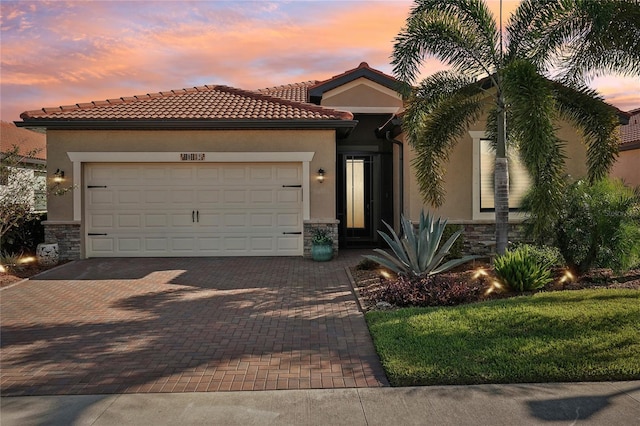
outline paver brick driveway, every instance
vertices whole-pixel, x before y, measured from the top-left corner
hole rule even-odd
[[[320,263],[300,258],[234,258],[94,259],[77,261],[48,272],[36,278],[1,291],[1,395],[85,394],[106,393],[217,391],[387,386],[387,382],[375,352],[362,315],[358,310],[343,267],[358,262],[358,253],[345,251],[335,261]]]

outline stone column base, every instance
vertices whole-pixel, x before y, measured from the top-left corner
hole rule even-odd
[[[73,260],[80,259],[81,255],[80,243],[81,239],[80,222],[44,221],[43,223],[45,235],[45,243],[57,243],[59,248],[59,260]]]

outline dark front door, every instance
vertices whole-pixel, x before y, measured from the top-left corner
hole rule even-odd
[[[337,216],[340,221],[339,229],[340,245],[344,247],[374,246],[380,244],[380,238],[376,231],[384,228],[382,221],[393,223],[393,208],[391,200],[391,156],[377,153],[339,153],[338,158],[338,170],[337,189],[338,199],[337,205],[338,209]]]
[[[350,242],[361,241],[371,241],[373,237],[372,210],[374,207],[374,201],[372,197],[372,177],[373,159],[371,155],[344,155],[343,163],[344,173],[344,208],[345,236]]]

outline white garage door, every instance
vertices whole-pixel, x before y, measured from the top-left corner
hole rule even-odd
[[[250,256],[303,255],[302,227],[302,169],[300,163],[273,163],[137,164],[93,163],[85,166],[85,189],[86,245],[87,257],[203,256]]]

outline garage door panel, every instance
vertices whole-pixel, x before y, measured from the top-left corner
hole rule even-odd
[[[249,169],[249,177],[250,181],[263,181],[265,180],[272,181],[274,177],[274,169],[270,166],[263,166],[259,167],[253,167]]]
[[[169,172],[165,167],[150,166],[143,169],[142,177],[145,181],[145,183],[148,183],[156,181],[160,181],[165,182]]]
[[[89,206],[100,205],[112,205],[114,198],[115,193],[108,191],[97,191],[91,188],[88,193],[88,200]]]
[[[168,190],[160,189],[146,189],[142,194],[144,202],[150,204],[163,204],[167,202],[169,198],[169,194]]]
[[[142,237],[121,237],[117,239],[117,245],[118,251],[124,253],[128,252],[133,253],[137,253],[141,251],[142,245]]]
[[[180,213],[175,213],[171,214],[171,226],[178,227],[182,228],[187,227],[191,228],[195,226],[194,219],[194,214],[192,210],[188,212]]]
[[[223,195],[223,202],[226,203],[236,203],[236,204],[240,203],[244,204],[248,203],[247,191],[244,189],[236,189],[238,190],[231,189],[227,189],[229,190],[224,190]]]
[[[301,195],[301,190],[288,190],[282,189],[277,191],[276,196],[276,202],[280,204],[286,204],[297,205],[302,202]]]
[[[246,168],[242,166],[237,166],[231,165],[222,169],[222,179],[224,184],[236,184],[242,185],[246,184]]]
[[[250,203],[273,203],[275,199],[274,195],[274,191],[269,189],[265,189],[261,190],[250,190]]]
[[[88,248],[91,252],[95,253],[104,254],[114,254],[115,240],[114,238],[103,237],[99,238],[95,237],[89,237]]]
[[[141,191],[135,190],[121,190],[117,192],[117,199],[119,204],[139,204],[141,197]]]
[[[88,219],[88,227],[93,228],[108,229],[113,228],[114,222],[114,216],[111,214],[91,214]]]
[[[85,190],[86,202],[87,233],[106,233],[106,236],[87,235],[87,256],[235,256],[258,255],[302,255],[302,249],[302,203],[302,190],[298,187],[283,189],[282,185],[301,185],[301,164],[212,164],[88,164],[85,169],[86,184],[100,187]]]
[[[179,204],[181,205],[188,204],[185,208],[194,207],[195,201],[194,190],[177,188],[171,191],[170,200],[171,204]]]
[[[171,247],[174,252],[187,252],[192,253],[196,251],[196,237],[182,237],[180,238],[171,238]]]
[[[146,227],[167,227],[168,223],[168,218],[166,214],[146,214],[144,217]]]
[[[199,221],[198,226],[205,228],[204,230],[205,232],[207,227],[213,227],[218,228],[221,224],[221,217],[222,215],[218,213],[208,212],[200,210]]]
[[[198,189],[197,192],[197,199],[200,204],[219,203],[220,201],[220,191],[212,189]]]
[[[218,166],[202,166],[197,169],[197,175],[198,179],[202,179],[214,184],[218,183],[220,176],[220,171]]]
[[[118,226],[121,228],[141,228],[141,218],[139,214],[118,214]]]

